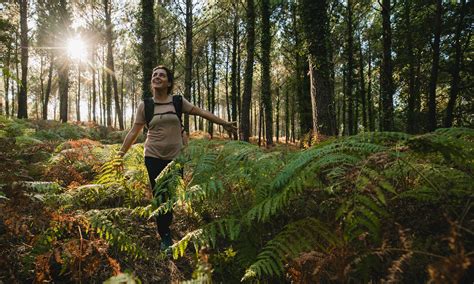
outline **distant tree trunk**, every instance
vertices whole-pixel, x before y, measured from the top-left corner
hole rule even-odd
[[[44,54],[40,54],[40,70],[39,74],[40,92],[40,99],[41,107],[43,110],[44,104],[45,91],[44,86],[44,56],[45,58]],[[36,108],[37,106],[39,104],[36,104]]]
[[[52,76],[54,64],[54,55],[51,54],[50,57],[50,63],[49,67],[48,74],[47,84],[44,96],[42,112],[42,118],[45,120],[47,120],[48,110],[49,101],[51,92],[52,84]]]
[[[154,5],[154,0],[141,0],[141,10],[142,14],[141,21],[141,36],[142,40],[141,47],[142,54],[141,61],[143,78],[142,81],[142,91],[143,97],[152,97],[150,86],[152,71],[156,63],[155,40],[155,26],[153,9]]]
[[[76,99],[76,117],[77,121],[81,121],[80,110],[80,101],[81,83],[81,70],[80,61],[78,64],[78,87]]]
[[[14,53],[15,61],[14,59],[15,64],[15,68],[16,78],[20,78],[20,68],[19,63],[20,63],[18,51],[20,47],[18,41],[19,34],[18,29],[15,33],[15,46]],[[14,116],[16,111],[16,100],[18,100],[19,93],[20,89],[20,85],[21,83],[19,80],[15,80],[17,84],[12,84],[12,100],[11,111],[11,115]],[[14,87],[16,88],[15,92],[13,88]]]
[[[459,91],[460,79],[460,73],[463,55],[461,43],[461,34],[463,27],[465,17],[466,13],[466,0],[461,0],[459,11],[459,15],[455,33],[454,38],[454,47],[455,51],[454,58],[454,65],[451,74],[452,78],[451,79],[450,94],[447,107],[446,112],[444,123],[444,127],[451,127],[453,124],[453,114],[455,106]]]
[[[171,58],[172,64],[172,70],[173,74],[175,73],[176,65],[176,47],[177,35],[175,32],[173,36],[172,49],[172,60]]]
[[[69,79],[69,60],[65,54],[59,61],[62,65],[59,67],[58,74],[58,82],[60,102],[60,110],[59,108],[60,115],[60,119],[63,123],[68,121],[68,101]]]
[[[231,121],[231,110],[229,96],[229,61],[230,51],[230,47],[227,43],[226,63],[225,72],[225,96],[226,102],[227,116],[227,120],[230,121]]]
[[[413,45],[412,31],[411,20],[411,0],[405,0],[403,9],[404,15],[404,25],[406,36],[406,47],[405,51],[408,59],[408,93],[407,116],[407,124],[406,131],[413,134],[417,132],[417,121],[418,115],[415,110],[415,70],[414,62]]]
[[[433,131],[437,128],[436,105],[436,91],[438,76],[439,65],[440,49],[441,21],[442,13],[442,0],[436,0],[436,11],[434,23],[434,30],[433,34],[434,38],[432,48],[433,46],[433,59],[432,63],[430,79],[429,83],[428,106],[428,130]]]
[[[290,129],[290,118],[289,97],[289,93],[288,88],[285,88],[285,143],[288,144],[290,135],[289,131]]]
[[[237,72],[237,50],[239,42],[238,41],[238,2],[236,2],[235,7],[233,23],[232,47],[231,71],[231,102],[232,106],[231,111],[231,121],[237,121],[237,116],[238,112],[237,105],[237,78],[239,75]],[[235,135],[233,139],[236,140],[238,139],[237,134],[233,134]]]
[[[241,56],[241,46],[239,40],[239,33],[237,36],[238,47],[237,45],[237,83],[236,81],[237,87],[237,118],[241,123],[242,107],[242,102],[241,83]],[[243,139],[240,136],[239,139]],[[239,136],[241,133],[240,131]]]
[[[362,44],[361,35],[359,35],[359,48],[360,46],[359,53],[359,60],[360,90],[360,95],[362,106],[362,124],[365,132],[368,128],[367,117],[367,109],[366,96],[365,87],[364,66],[364,59],[363,55]]]
[[[61,51],[61,56],[58,61],[58,87],[60,102],[60,106],[59,110],[60,116],[60,120],[64,123],[68,121],[69,115],[68,95],[69,87],[69,59],[65,51]],[[67,36],[69,28],[71,22],[66,0],[60,0],[59,8],[60,22],[65,26],[62,35],[64,40]]]
[[[261,69],[262,67],[261,76],[262,100],[265,113],[265,125],[266,143],[267,147],[272,146],[273,144],[273,115],[271,91],[271,78],[270,74],[271,62],[270,58],[271,44],[271,36],[270,17],[271,13],[269,0],[262,0],[261,5],[262,28],[261,37],[261,50],[262,54],[261,61]]]
[[[212,29],[213,29],[212,34],[212,51],[211,82],[211,96],[210,100],[211,106],[211,112],[213,113],[215,112],[216,102],[216,92],[217,70],[217,32],[215,24]],[[211,137],[213,137],[213,123],[209,121],[209,128]]]
[[[295,44],[296,48],[294,53],[296,65],[296,98],[297,112],[300,118],[299,121],[299,131],[301,136],[311,131],[312,125],[312,117],[311,104],[309,103],[311,99],[309,89],[309,80],[307,67],[304,63],[304,58],[298,50],[302,49],[302,44],[300,38],[300,33],[298,28],[297,13],[297,4],[292,4],[292,24],[293,36],[295,40]]]
[[[193,27],[192,0],[186,0],[185,31],[186,29],[185,50],[185,86],[184,97],[189,101],[191,97],[192,65],[192,58],[193,44],[192,39],[193,35],[192,30]],[[187,132],[189,132],[189,115],[186,114],[184,117],[184,127]]]
[[[7,117],[10,116],[9,94],[9,88],[10,76],[9,76],[3,72],[4,87],[5,95],[5,113]],[[11,47],[11,43],[9,42],[8,41],[7,48],[7,49],[5,61],[5,66],[9,71],[10,65]]]
[[[201,93],[201,76],[199,68],[200,61],[200,57],[197,57],[196,60],[196,69],[197,87],[197,93],[198,107],[203,108],[204,102],[203,104],[203,99]],[[199,117],[199,125],[198,129],[201,131],[203,131],[203,118],[201,117]]]
[[[278,86],[276,89],[276,134],[275,132],[276,138],[276,142],[279,143],[280,127],[280,89]]]
[[[253,68],[254,60],[255,38],[255,13],[254,0],[247,0],[246,14],[247,24],[246,28],[247,38],[247,43],[246,47],[247,53],[247,57],[245,69],[244,82],[244,89],[242,101],[241,128],[240,126],[241,134],[240,136],[243,141],[249,141],[250,133],[250,110],[252,94]]]
[[[330,84],[330,67],[328,54],[329,28],[329,22],[327,8],[327,3],[325,0],[316,2],[309,0],[304,0],[302,3],[302,19],[306,40],[309,44],[309,50],[312,66],[311,72],[314,79],[315,87],[312,83],[312,88],[315,88],[317,111],[317,127],[313,131],[326,135],[337,135],[334,106],[334,99],[331,95]]]
[[[383,40],[383,52],[381,76],[381,86],[382,112],[382,117],[381,121],[382,131],[392,131],[394,128],[393,105],[393,92],[394,94],[393,85],[392,70],[391,47],[392,41],[390,17],[391,17],[391,0],[382,0],[381,7],[382,5],[382,18]]]
[[[109,0],[103,0],[104,6],[105,18],[106,30],[107,52],[107,68],[110,72],[107,76],[107,103],[108,119],[108,123],[111,115],[111,89],[109,92],[109,81],[112,80],[115,106],[115,111],[118,118],[120,131],[124,129],[123,117],[120,102],[118,91],[118,84],[114,65],[113,48],[113,33],[111,19],[111,8],[109,4]]]
[[[94,122],[97,122],[97,117],[96,108],[97,100],[96,81],[96,69],[95,65],[96,61],[96,45],[93,45],[91,52],[92,52],[91,57],[92,65],[91,63],[92,81],[92,118]]]
[[[353,135],[355,127],[353,126],[358,123],[354,122],[354,105],[353,82],[353,72],[354,68],[353,49],[354,51],[353,42],[353,33],[352,10],[352,0],[347,0],[348,20],[348,40],[347,55],[348,59],[347,76],[347,89],[346,87],[347,94],[346,96],[348,104],[347,106],[348,110],[347,114],[348,116],[347,125],[348,135]]]
[[[368,83],[367,96],[368,112],[369,130],[371,131],[375,131],[375,116],[373,107],[374,107],[372,95],[372,57],[370,48],[370,44],[368,44],[368,52],[367,50],[368,56]]]
[[[28,11],[28,0],[19,0],[20,8],[20,22],[21,32],[20,36],[21,54],[21,83],[19,95],[18,100],[18,118],[28,118],[27,103],[27,83],[28,61],[28,50],[29,46],[28,37],[28,27],[27,23]]]

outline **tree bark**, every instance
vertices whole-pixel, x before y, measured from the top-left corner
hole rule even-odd
[[[364,61],[362,45],[361,35],[359,35],[359,64],[360,86],[360,95],[362,106],[362,124],[365,132],[367,130],[368,125],[367,120],[367,111],[366,94],[365,87],[364,66]]]
[[[436,0],[436,11],[434,23],[434,30],[433,35],[434,37],[432,46],[433,48],[433,57],[429,85],[428,104],[428,122],[427,126],[429,131],[434,131],[437,127],[436,104],[436,90],[438,78],[439,63],[440,51],[440,40],[442,20],[442,0]]]
[[[446,111],[444,122],[444,127],[452,127],[453,123],[453,114],[459,92],[460,78],[460,74],[463,54],[461,42],[461,34],[463,27],[465,17],[466,13],[466,0],[461,0],[459,11],[459,18],[454,37],[454,47],[455,51],[454,60],[454,65],[452,69],[451,76],[452,76],[451,81],[450,94]]]
[[[189,101],[191,96],[192,72],[192,54],[193,48],[192,35],[193,37],[192,29],[193,27],[192,0],[186,0],[186,4],[185,27],[186,32],[185,47],[185,86],[184,97]],[[187,132],[189,132],[189,115],[185,114],[184,119],[184,127]]]
[[[353,44],[353,35],[352,6],[352,1],[348,0],[347,3],[348,9],[348,39],[347,56],[348,60],[347,77],[347,83],[346,81],[347,87],[346,89],[347,93],[346,97],[347,99],[347,109],[348,107],[347,116],[348,114],[347,125],[348,135],[353,135],[355,127],[353,126],[358,123],[354,123],[354,105],[353,82],[353,72],[354,68],[353,49],[354,51]]]
[[[141,10],[142,14],[141,21],[141,39],[142,37],[141,48],[142,54],[141,58],[143,79],[142,80],[142,97],[152,97],[150,86],[152,71],[156,63],[155,42],[155,28],[153,8],[154,6],[154,0],[141,0]]]
[[[20,36],[21,54],[21,82],[19,95],[18,100],[18,118],[28,118],[27,103],[27,88],[28,58],[28,50],[29,46],[28,35],[28,27],[27,23],[28,11],[28,0],[20,0],[20,22],[21,32]]]
[[[244,84],[244,88],[242,100],[241,128],[240,126],[241,134],[240,136],[243,141],[249,141],[250,133],[250,110],[252,94],[253,68],[254,60],[255,38],[255,13],[254,0],[247,0],[247,7],[246,11],[247,27],[246,25],[247,41],[246,47],[247,53],[247,57],[245,69]]]
[[[382,8],[382,18],[383,40],[383,52],[381,76],[381,86],[382,114],[381,123],[382,131],[391,131],[394,129],[393,106],[393,86],[392,69],[391,46],[392,36],[390,19],[391,13],[391,0],[383,0],[381,4]]]
[[[271,44],[271,34],[270,19],[271,13],[269,0],[262,0],[261,5],[262,28],[261,37],[261,53],[262,51],[261,66],[262,69],[261,74],[261,91],[262,99],[265,115],[265,128],[266,146],[268,147],[273,145],[273,122],[271,90],[271,78],[270,74],[271,62],[270,58]]]
[[[314,87],[316,98],[317,127],[314,131],[328,136],[337,135],[334,106],[334,99],[331,95],[330,84],[330,68],[328,52],[329,40],[329,24],[327,7],[327,3],[325,0],[316,2],[309,0],[304,0],[301,7],[303,27],[308,45],[312,68],[311,72],[314,79],[315,86]]]
[[[237,79],[238,75],[237,70],[237,50],[239,42],[238,41],[238,1],[235,5],[234,17],[233,22],[232,46],[231,72],[231,102],[232,106],[231,110],[231,117],[232,121],[237,121],[237,115],[238,111],[237,106]],[[234,134],[234,140],[238,140],[237,134]]]

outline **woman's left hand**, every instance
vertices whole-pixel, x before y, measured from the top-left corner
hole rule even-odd
[[[225,130],[234,134],[237,134],[237,130],[238,130],[237,126],[237,122],[235,121],[232,122],[225,122],[227,123],[223,125],[223,126]]]

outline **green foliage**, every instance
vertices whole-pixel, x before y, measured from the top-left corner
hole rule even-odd
[[[193,175],[186,186],[186,194],[179,195],[173,202],[175,206],[182,204],[196,209],[205,222],[173,246],[174,258],[184,255],[187,246],[192,243],[196,252],[204,246],[217,247],[220,243],[237,244],[246,240],[260,251],[256,257],[237,250],[237,258],[247,255],[243,263],[250,263],[242,280],[279,278],[284,274],[286,264],[300,253],[314,250],[330,255],[331,251],[351,247],[364,257],[355,264],[345,277],[360,270],[357,263],[369,269],[376,263],[366,261],[382,243],[387,242],[386,235],[390,230],[390,225],[398,219],[402,221],[399,204],[404,200],[428,202],[439,205],[441,210],[454,219],[465,204],[464,199],[472,194],[472,153],[473,131],[469,129],[441,129],[434,133],[420,136],[392,132],[384,133],[368,133],[327,142],[297,153],[264,152],[254,146],[240,142],[221,143],[217,142],[193,141],[180,159],[189,163]],[[292,207],[299,203],[310,207],[293,213]],[[208,211],[212,212],[212,218],[206,217]]]

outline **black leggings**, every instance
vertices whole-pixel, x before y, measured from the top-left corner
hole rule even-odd
[[[145,163],[147,170],[150,182],[154,197],[157,198],[161,197],[162,202],[166,202],[168,198],[167,194],[162,193],[157,197],[155,191],[154,193],[155,181],[156,178],[171,161],[172,160],[163,160],[158,158],[150,157],[145,157]],[[170,230],[169,228],[172,222],[173,216],[172,210],[166,213],[159,215],[155,218],[159,234],[162,238],[165,235],[170,234]]]

